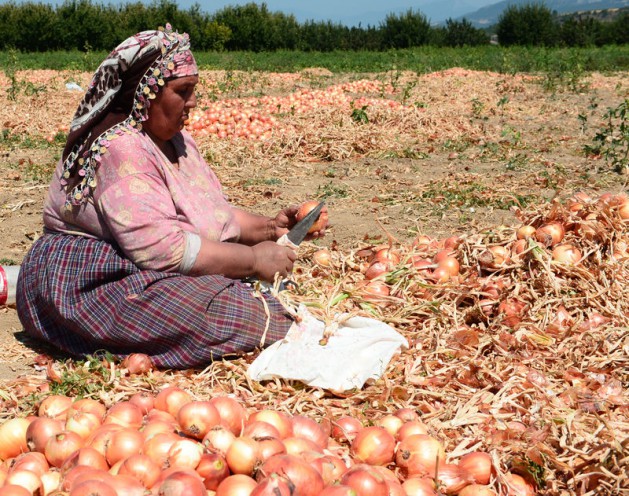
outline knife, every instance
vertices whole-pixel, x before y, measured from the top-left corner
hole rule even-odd
[[[324,206],[324,202],[321,202],[305,216],[292,227],[289,232],[283,235],[277,242],[278,244],[295,248],[298,247],[307,235],[309,230],[319,217]]]
[[[325,203],[321,201],[318,205],[292,227],[289,232],[281,236],[276,242],[280,245],[296,249],[306,237],[309,230],[319,217]],[[272,284],[265,281],[261,281],[254,278],[248,277],[243,280],[246,284],[258,286],[262,292],[270,292],[273,286]],[[297,285],[292,281],[286,279],[281,281],[279,286],[278,291],[282,291],[287,289],[289,285]]]

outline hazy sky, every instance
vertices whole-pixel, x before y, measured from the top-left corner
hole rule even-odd
[[[300,23],[307,20],[340,22],[347,25],[377,25],[384,20],[387,14],[405,12],[409,9],[419,10],[431,21],[438,22],[450,17],[457,18],[485,6],[498,2],[499,0],[344,0],[265,0],[270,11],[279,11],[289,14],[293,14]],[[259,4],[264,2],[255,0],[175,0],[181,9],[186,9],[195,3],[201,4],[201,11],[212,13],[223,8],[228,5],[243,5],[253,1]],[[96,3],[111,4],[129,3],[136,0],[91,0]],[[29,0],[57,5],[63,3],[63,0]],[[152,0],[140,0],[144,3],[150,4]],[[0,0],[0,4],[8,2],[10,0]],[[20,3],[26,0],[16,0]]]
[[[294,14],[299,21],[311,19],[318,20],[329,20],[351,24],[356,24],[360,21],[364,24],[376,24],[383,20],[388,13],[401,13],[409,9],[420,10],[429,17],[440,16],[443,11],[443,20],[454,12],[461,16],[484,6],[496,3],[501,0],[352,0],[265,0],[269,10]],[[229,1],[213,0],[207,0],[199,3],[205,11],[211,12],[220,9],[227,5],[244,5],[252,0],[233,0]],[[178,3],[183,7],[187,4],[191,4],[194,0],[183,0]],[[263,1],[254,0],[259,4]]]

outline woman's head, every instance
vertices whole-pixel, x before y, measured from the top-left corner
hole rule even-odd
[[[198,70],[190,48],[188,36],[174,32],[168,24],[165,29],[141,32],[129,38],[116,47],[101,64],[94,75],[89,87],[74,116],[63,155],[64,162],[62,180],[72,187],[67,198],[67,204],[81,205],[96,185],[95,172],[102,154],[106,152],[109,142],[115,135],[140,129],[149,116],[151,106],[166,87],[180,79],[197,79]]]
[[[169,140],[184,127],[185,121],[188,117],[190,110],[196,106],[196,101],[195,88],[198,82],[198,75],[191,75],[168,80],[155,99],[148,110],[148,118],[143,124],[143,128],[148,132],[150,136],[163,141]]]

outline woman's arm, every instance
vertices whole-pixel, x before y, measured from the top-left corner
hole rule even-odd
[[[299,207],[291,206],[280,211],[274,218],[251,213],[241,209],[234,207],[233,211],[241,229],[240,243],[251,246],[264,241],[276,241],[292,227],[296,222],[295,216]]]
[[[270,241],[266,241],[250,246],[238,243],[218,242],[201,238],[201,246],[195,262],[188,274],[193,275],[219,274],[236,279],[252,276],[268,281],[273,281],[276,273],[285,278],[291,271],[297,254],[291,249]]]

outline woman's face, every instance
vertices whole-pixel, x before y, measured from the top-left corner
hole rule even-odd
[[[189,111],[196,106],[196,101],[195,88],[198,82],[198,76],[194,75],[168,80],[151,104],[148,110],[148,118],[143,124],[143,128],[147,130],[151,135],[161,140],[167,141],[184,128],[185,121],[188,117]]]

